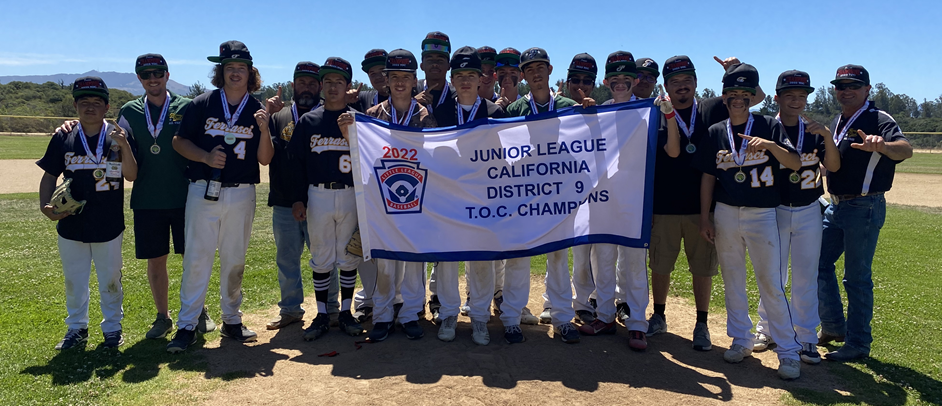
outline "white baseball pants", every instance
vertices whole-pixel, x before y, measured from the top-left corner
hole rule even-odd
[[[310,239],[310,249],[312,256],[310,263],[312,270],[317,273],[329,273],[335,266],[341,271],[348,271],[357,269],[361,262],[361,258],[346,252],[346,248],[357,226],[357,219],[355,193],[353,188],[335,190],[327,189],[313,185],[309,185],[307,214],[308,228]]]
[[[89,285],[92,263],[94,262],[100,296],[100,306],[103,317],[100,326],[103,332],[111,332],[120,330],[123,317],[122,256],[123,231],[113,240],[101,243],[85,243],[58,237],[58,246],[65,279],[66,303],[67,315],[65,322],[69,329],[84,329],[88,327],[90,294]]]
[[[373,323],[384,322],[394,322],[394,305],[400,293],[403,305],[399,313],[399,322],[404,323],[418,320],[418,313],[423,309],[425,301],[425,281],[426,271],[424,262],[409,262],[378,258],[373,260],[376,264],[377,273],[376,286],[373,296]]]
[[[469,287],[470,299],[469,304],[470,308],[469,315],[473,321],[488,321],[490,316],[489,307],[494,294],[493,289],[494,261],[467,261],[465,270]],[[438,297],[441,303],[440,315],[442,319],[452,316],[458,316],[462,299],[459,288],[459,262],[439,262],[433,267],[438,277]]]
[[[629,310],[629,318],[626,322],[626,326],[629,331],[634,330],[646,332],[648,327],[646,316],[646,310],[649,300],[648,277],[646,260],[648,255],[647,249],[617,246],[617,263],[615,277],[615,303],[627,303]]]
[[[530,257],[522,257],[518,258],[513,258],[502,261],[504,266],[503,302],[501,305],[501,313],[500,317],[502,324],[506,327],[520,324],[520,320],[523,308],[527,306],[530,290]]]

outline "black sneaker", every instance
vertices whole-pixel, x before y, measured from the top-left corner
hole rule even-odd
[[[372,317],[372,313],[373,311],[372,307],[363,307],[358,309],[352,314],[355,319],[360,323],[364,322]]]
[[[352,315],[349,310],[339,312],[338,319],[338,325],[341,331],[351,336],[358,336],[364,332],[364,330],[360,324],[356,320]]]
[[[369,340],[372,342],[377,342],[384,341],[394,330],[394,323],[390,322],[378,322],[374,324],[373,329],[369,334]]]
[[[88,331],[86,327],[86,329],[69,329],[64,337],[55,347],[56,350],[66,350],[85,343],[87,342],[88,335]]]
[[[512,325],[510,326],[506,326],[504,336],[505,340],[508,344],[512,344],[521,343],[526,341],[526,339],[522,332],[519,325]]]
[[[580,310],[575,312],[576,318],[584,325],[590,324],[597,319],[594,313],[589,311],[584,310]]]
[[[201,312],[198,321],[196,329],[200,334],[204,334],[215,331],[217,327],[216,323],[212,320],[208,314],[208,310],[205,306]]]
[[[616,320],[620,321],[623,325],[627,323],[627,321],[630,317],[630,310],[627,303],[619,303],[616,307]]]
[[[231,338],[241,342],[253,342],[257,341],[257,334],[246,327],[242,323],[232,324],[223,323],[223,327],[220,334],[224,337]]]
[[[412,321],[402,324],[403,331],[408,339],[414,340],[422,338],[424,335],[424,331],[417,321]]]
[[[124,339],[123,337],[122,330],[116,330],[118,331],[108,332],[103,334],[104,338],[104,341],[102,345],[103,348],[116,348],[124,343]]]
[[[169,353],[178,353],[186,350],[191,345],[196,343],[197,339],[197,332],[194,330],[187,330],[180,327],[174,335],[172,339],[166,348]]]
[[[330,320],[328,315],[320,312],[314,319],[309,327],[305,329],[302,337],[306,341],[311,341],[321,337],[328,332]]]
[[[580,342],[580,335],[578,331],[572,324],[568,322],[554,328],[555,333],[559,335],[561,339],[561,341],[568,344],[572,343],[576,343]]]

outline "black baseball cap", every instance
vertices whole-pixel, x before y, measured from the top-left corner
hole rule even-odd
[[[104,81],[100,77],[92,76],[84,76],[76,79],[73,84],[72,89],[73,98],[76,100],[83,96],[94,96],[103,98],[106,103],[109,102],[109,91]]]
[[[482,65],[487,64],[492,65],[496,65],[496,58],[498,54],[496,50],[489,46],[484,46],[477,48],[476,52],[481,60]]]
[[[441,32],[436,31],[428,33],[426,37],[421,43],[422,49],[421,54],[423,58],[428,54],[442,54],[447,60],[450,56],[451,50],[449,36]]]
[[[568,70],[568,75],[577,74],[585,74],[595,78],[597,77],[598,69],[596,61],[592,56],[587,53],[579,53],[572,60]]]
[[[793,89],[802,89],[810,93],[814,92],[815,88],[811,84],[810,77],[807,72],[796,70],[788,70],[779,75],[775,90],[778,93],[784,90]]]
[[[836,84],[840,81],[845,80],[849,80],[859,82],[865,85],[870,85],[870,81],[869,72],[864,67],[860,65],[849,64],[839,67],[836,73],[835,79],[830,82],[832,84]]]
[[[458,71],[464,71],[469,70],[481,73],[482,62],[475,49],[469,46],[465,46],[456,50],[452,56],[450,63],[450,67],[452,74],[456,73]]]
[[[636,62],[632,54],[626,51],[617,51],[610,54],[606,60],[605,71],[605,78],[612,76],[623,74],[637,78],[638,74],[637,69]]]
[[[655,78],[659,77],[660,73],[658,65],[653,59],[645,57],[636,60],[636,67],[639,72],[642,71],[647,72],[654,75]]]
[[[404,49],[397,49],[388,53],[385,62],[385,67],[384,72],[397,71],[407,72],[415,74],[418,68],[418,65],[415,57],[413,53]]]
[[[520,51],[516,50],[517,49],[511,47],[507,47],[500,51],[500,52],[495,59],[497,67],[508,66],[518,68],[520,63],[521,55]]]
[[[361,63],[361,67],[364,72],[368,73],[369,69],[375,66],[384,66],[387,56],[387,52],[382,49],[373,49],[367,53],[364,57],[364,59]]]
[[[349,82],[352,80],[352,68],[350,63],[344,59],[339,57],[329,57],[321,67],[319,73],[321,78],[330,73],[337,73],[341,75]]]
[[[519,68],[523,70],[527,64],[535,62],[544,62],[548,65],[550,64],[550,60],[548,54],[544,49],[536,47],[532,47],[524,51],[521,55],[519,64]]]
[[[139,73],[146,70],[159,70],[168,71],[168,64],[162,55],[154,53],[147,54],[141,55],[136,59],[135,72]]]
[[[319,73],[320,69],[320,65],[308,61],[304,61],[297,64],[293,74],[294,80],[301,76],[305,76],[312,77],[319,80],[320,78]]]
[[[677,74],[689,74],[696,78],[696,73],[694,65],[687,55],[679,55],[670,58],[666,61],[662,70],[665,82],[669,78]]]
[[[243,42],[232,40],[222,43],[219,47],[219,56],[210,56],[206,58],[210,61],[216,63],[225,64],[231,62],[241,62],[246,64],[251,67],[252,65],[252,58],[248,49]]]
[[[759,76],[758,72],[754,66],[743,63],[731,65],[727,70],[723,78],[723,91],[734,90],[744,90],[756,94],[756,89],[759,85]]]

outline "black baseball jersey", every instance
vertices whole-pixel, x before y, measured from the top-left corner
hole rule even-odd
[[[346,112],[355,112],[349,107],[343,110],[331,111],[321,106],[316,109],[303,115],[295,129],[288,148],[290,156],[294,202],[302,201],[302,195],[306,195],[308,186],[336,182],[353,187],[352,168],[353,164],[350,154],[350,145],[343,137],[337,122],[340,115]]]
[[[72,197],[78,201],[85,200],[86,204],[79,214],[70,215],[57,222],[57,233],[65,239],[87,243],[98,243],[111,241],[125,229],[123,203],[124,193],[123,182],[106,182],[105,177],[105,159],[112,144],[111,138],[106,135],[99,163],[95,163],[94,156],[89,156],[79,138],[79,124],[70,132],[58,132],[51,138],[44,156],[35,163],[50,175],[72,179],[70,189]],[[86,137],[88,148],[95,155],[101,135],[96,133]],[[108,123],[105,134],[110,134],[115,127]],[[134,143],[130,143],[133,153],[135,149]]]
[[[261,134],[254,115],[258,110],[263,108],[260,102],[250,95],[237,121],[231,130],[227,130],[227,124],[223,110],[220,89],[196,97],[191,103],[184,115],[177,135],[189,140],[202,149],[210,151],[218,145],[222,146],[226,156],[226,162],[222,172],[222,182],[231,183],[256,184],[260,182],[259,168],[257,153]],[[189,161],[187,175],[190,180],[208,180],[211,176],[211,168],[202,162]],[[233,133],[235,140],[231,145],[226,142],[226,133]],[[230,114],[235,114],[239,105],[229,105]]]
[[[489,118],[502,118],[506,117],[504,110],[498,105],[488,100],[482,99],[482,102],[475,114],[474,118],[469,119],[470,110],[464,110],[456,101],[452,108],[453,114],[449,115],[443,114],[436,114],[436,119],[439,127],[457,126],[459,122],[456,114],[463,114],[464,123],[467,123],[476,119]],[[444,122],[438,121],[440,117],[446,117],[450,119]]]
[[[388,99],[388,95],[384,96],[380,94],[377,90],[371,90],[369,91],[363,91],[359,93],[357,101],[349,105],[349,107],[353,108],[362,113],[364,113],[370,108]]]
[[[434,90],[430,91],[432,98],[432,104],[426,107],[436,119],[439,126],[446,126],[446,123],[453,121],[456,118],[453,118],[456,106],[455,98],[457,97],[456,89],[448,82],[448,94],[442,101],[442,90]],[[440,100],[442,104],[438,104]]]
[[[699,195],[702,172],[692,165],[693,154],[687,152],[688,140],[684,130],[680,127],[680,155],[675,158],[670,157],[664,149],[668,138],[666,119],[661,115],[656,153],[653,193],[653,213],[660,215],[687,215],[700,213]],[[696,145],[704,138],[708,136],[708,129],[713,125],[728,118],[728,111],[720,98],[711,98],[698,102],[691,142]],[[693,110],[692,106],[685,109],[679,109],[675,111],[676,116],[689,126]],[[710,121],[718,118],[718,121]]]
[[[827,177],[828,191],[833,194],[857,194],[883,192],[890,190],[895,173],[895,165],[903,161],[895,161],[882,154],[854,149],[850,144],[863,142],[857,133],[858,129],[869,135],[880,135],[888,142],[903,140],[907,140],[892,116],[876,107],[872,101],[868,101],[868,107],[861,115],[848,126],[847,122],[849,118],[841,117],[836,118],[832,129],[834,135],[840,134],[845,127],[849,127],[845,138],[837,145],[841,155],[841,167],[839,171],[829,173]]]
[[[270,191],[268,198],[268,206],[291,207],[294,202],[292,184],[293,176],[291,172],[290,157],[288,146],[296,127],[296,125],[290,104],[276,113],[271,115],[269,124],[274,150],[273,159],[269,165]],[[308,196],[304,194],[299,201],[306,202]],[[302,117],[305,111],[298,111]],[[320,105],[318,100],[315,106]]]
[[[804,206],[815,202],[824,192],[820,176],[820,165],[823,161],[825,154],[825,142],[822,136],[805,132],[802,144],[798,144],[800,129],[797,124],[796,126],[783,126],[787,136],[791,143],[800,154],[802,163],[802,167],[797,171],[782,167],[776,180],[780,187],[782,204]]]
[[[727,134],[727,119],[710,127],[707,136],[700,140],[693,158],[693,164],[702,172],[716,177],[717,183],[714,189],[714,201],[732,206],[743,207],[774,208],[781,203],[781,195],[777,184],[780,164],[768,150],[745,154],[745,159],[741,167],[734,162]],[[785,135],[784,128],[775,118],[752,113],[754,123],[749,135],[774,141],[790,152],[796,152]],[[739,148],[744,141],[738,134],[746,134],[746,124],[732,126],[734,141],[732,148]],[[737,182],[735,177],[741,171],[746,179],[742,182]]]

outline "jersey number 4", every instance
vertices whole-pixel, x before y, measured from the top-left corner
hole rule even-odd
[[[760,181],[764,182],[766,187],[771,187],[774,183],[774,177],[772,173],[771,166],[766,166],[760,175],[758,172],[758,168],[753,168],[750,172],[752,181],[751,182],[751,187],[756,188],[763,186]]]
[[[236,153],[238,159],[240,160],[244,160],[245,159],[246,151],[246,142],[244,141],[240,141],[235,147],[232,151]]]

